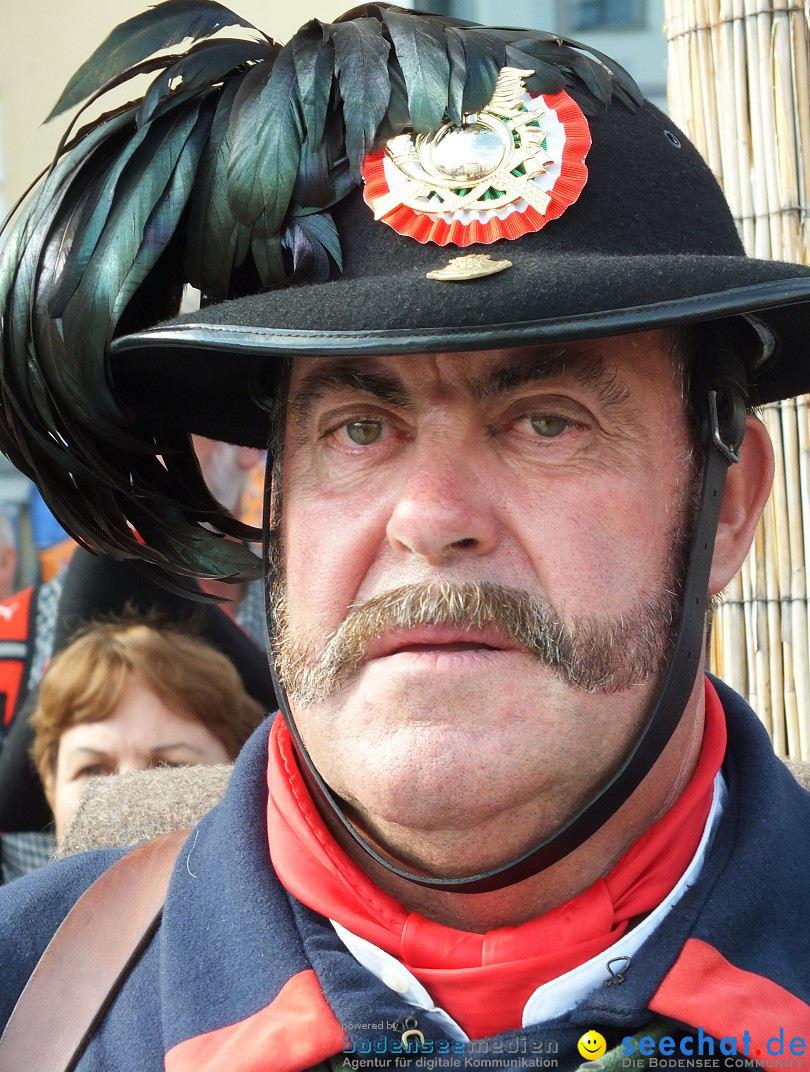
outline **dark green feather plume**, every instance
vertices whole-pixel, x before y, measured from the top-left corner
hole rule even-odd
[[[271,66],[266,76],[262,65],[258,65],[247,75],[234,103],[234,134],[228,174],[230,204],[236,217],[249,226],[262,217],[265,232],[278,234],[290,201],[296,178],[304,132],[297,97],[297,83],[292,49],[283,49],[269,62]]]
[[[388,107],[390,92],[388,72],[388,58],[391,46],[383,35],[381,22],[365,18],[331,27],[331,39],[334,46],[335,66],[343,109],[347,155],[352,164],[352,174],[358,183],[361,179],[359,165],[373,146],[377,132]]]
[[[334,47],[322,24],[317,20],[313,20],[298,31],[290,43],[296,74],[303,126],[311,147],[322,144],[332,92],[332,73],[335,64]]]
[[[440,127],[448,109],[448,89],[450,81],[450,67],[445,40],[444,27],[427,19],[393,9],[387,12],[386,24],[406,83],[411,124],[415,131],[427,133]]]
[[[115,557],[144,559],[166,582],[171,573],[228,578],[257,575],[259,565],[240,541],[256,535],[227,514],[206,489],[187,436],[126,411],[113,391],[107,351],[113,337],[174,316],[186,283],[198,287],[206,303],[296,281],[323,281],[341,271],[340,240],[329,210],[358,184],[365,155],[404,130],[431,131],[485,105],[505,64],[531,69],[530,90],[549,94],[565,87],[588,112],[607,107],[613,97],[632,109],[642,100],[633,80],[615,63],[575,42],[528,29],[487,28],[379,4],[365,4],[330,24],[312,19],[283,47],[214,0],[169,0],[119,25],[71,79],[50,116],[83,106],[61,141],[56,159],[7,225],[0,253],[0,448],[38,483],[50,507],[79,543]],[[143,74],[152,79],[142,96],[72,132],[89,104]]]
[[[188,38],[195,40],[212,36],[224,27],[240,26],[259,34],[256,28],[229,9],[213,0],[169,0],[133,17],[118,25],[71,78],[49,116],[50,120],[81,103],[97,92],[117,83],[122,71],[130,70],[159,51],[173,46]]]
[[[231,153],[232,127],[230,120],[234,97],[239,88],[239,82],[233,79],[224,88],[216,104],[216,110],[211,123],[210,137],[203,150],[189,203],[184,259],[184,275],[188,282],[206,295],[229,295],[230,280],[236,268],[243,264],[249,252],[250,230],[233,216],[227,202],[227,168]]]

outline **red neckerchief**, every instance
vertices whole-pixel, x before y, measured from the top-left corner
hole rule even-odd
[[[707,679],[705,731],[695,774],[675,804],[629,848],[608,875],[545,915],[515,927],[505,927],[484,934],[457,930],[410,911],[376,886],[342,850],[327,829],[300,774],[289,733],[280,716],[271,730],[268,771],[268,832],[272,861],[285,888],[304,904],[399,959],[425,987],[435,1002],[452,1016],[472,1039],[520,1028],[524,1006],[535,989],[599,954],[620,938],[634,918],[650,912],[673,890],[697,849],[710,810],[713,782],[723,760],[726,743],[725,715],[714,688]]]

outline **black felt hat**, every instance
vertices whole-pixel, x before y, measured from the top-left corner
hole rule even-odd
[[[684,135],[655,107],[647,103],[638,112],[616,105],[589,120],[593,144],[587,158],[588,178],[578,199],[558,220],[518,239],[460,248],[419,242],[376,220],[358,190],[333,209],[344,256],[343,272],[328,281],[293,285],[222,303],[113,341],[111,366],[116,387],[132,408],[211,436],[264,446],[267,438],[267,415],[252,400],[282,355],[405,354],[482,349],[610,335],[754,312],[782,340],[777,354],[765,353],[752,341],[751,391],[759,403],[810,391],[810,363],[806,355],[810,267],[746,257],[726,201],[707,165]],[[459,282],[446,282],[427,276],[454,258],[478,253],[512,264],[499,273]]]
[[[78,540],[116,557],[144,559],[159,571],[236,578],[258,572],[239,542],[216,535],[249,536],[210,499],[193,458],[187,432],[263,447],[269,435],[265,403],[284,355],[410,354],[562,341],[749,314],[750,374],[755,400],[766,401],[810,389],[802,337],[810,291],[810,268],[746,258],[722,193],[694,148],[641,94],[621,66],[584,46],[540,31],[484,27],[371,3],[330,24],[311,20],[283,48],[213,0],[170,0],[118,27],[70,81],[53,115],[141,74],[157,72],[143,97],[94,121],[62,145],[52,168],[20,212],[0,251],[0,447],[39,484],[51,509]],[[399,234],[384,211],[376,220],[361,191],[370,161],[396,138],[431,147],[462,127],[482,144],[492,133],[480,116],[505,117],[565,98],[582,110],[577,189],[539,227],[511,240],[491,233],[461,248]],[[459,282],[434,278],[452,259],[480,254],[504,270]],[[185,283],[202,291],[202,311],[177,318]],[[519,167],[543,167],[542,117],[525,140],[537,154]],[[497,202],[501,192],[495,180],[482,196]],[[450,193],[462,196],[471,172]]]

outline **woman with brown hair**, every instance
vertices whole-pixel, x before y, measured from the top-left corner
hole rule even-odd
[[[246,692],[232,661],[201,638],[161,625],[118,621],[90,627],[55,658],[43,678],[32,723],[36,734],[31,752],[55,818],[57,839],[62,835],[89,777],[158,766],[181,766],[230,762],[265,714],[260,704]]]

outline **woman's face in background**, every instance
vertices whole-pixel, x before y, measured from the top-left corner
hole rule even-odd
[[[185,766],[231,762],[232,758],[221,741],[201,722],[189,713],[167,704],[134,675],[130,675],[117,704],[108,717],[100,721],[79,723],[67,729],[60,738],[55,770],[45,789],[55,818],[57,840],[62,836],[77,807],[87,781],[91,777],[163,766]]]

